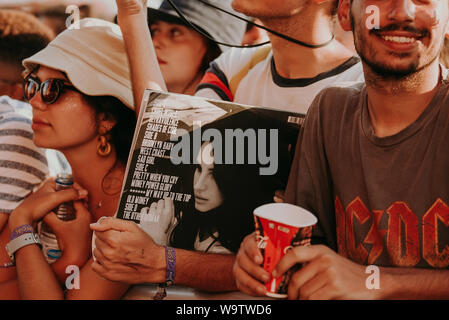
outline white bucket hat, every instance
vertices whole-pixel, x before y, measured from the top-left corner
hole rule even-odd
[[[55,69],[65,73],[72,84],[83,93],[90,96],[112,96],[117,98],[129,108],[134,110],[134,105],[128,60],[120,27],[112,23],[99,19],[87,18],[78,22],[60,34],[44,49],[23,61],[24,67],[30,72],[40,65]]]

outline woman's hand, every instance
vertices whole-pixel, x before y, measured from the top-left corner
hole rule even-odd
[[[143,208],[140,213],[141,213],[140,220],[140,227],[150,235],[156,244],[161,245],[168,245],[169,232],[174,224],[174,207],[173,200],[169,198],[159,200],[158,202],[153,202],[150,207]]]
[[[45,215],[46,215],[59,205],[65,202],[75,200],[80,200],[86,198],[88,193],[86,190],[75,184],[73,188],[65,190],[56,191],[56,186],[55,179],[51,178],[45,182],[41,188],[36,192],[27,197],[12,213],[9,219],[9,227],[11,232],[18,227],[25,224],[33,224],[43,219]]]
[[[91,215],[82,201],[74,201],[74,206],[76,213],[76,217],[74,220],[66,221],[61,220],[52,212],[45,216],[44,221],[53,231],[57,238],[59,246],[64,256],[69,256],[71,261],[76,261],[78,266],[81,267],[89,258],[91,251],[91,240],[92,236],[90,228],[91,219]]]

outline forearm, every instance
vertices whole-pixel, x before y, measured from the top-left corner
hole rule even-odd
[[[212,254],[193,251],[189,251],[180,249],[176,249],[176,271],[175,284],[187,286],[201,290],[213,292],[228,291],[233,291],[238,290],[236,286],[232,270],[235,259],[235,255],[219,254]]]
[[[44,258],[40,248],[36,245],[32,244],[24,247],[18,250],[15,255],[19,287],[20,292],[23,299],[43,299],[47,300],[58,299],[64,299],[64,294],[54,273]]]
[[[8,214],[1,212],[0,213],[0,232],[2,232],[5,227],[6,225],[7,227],[8,217],[9,219],[9,214]]]
[[[383,299],[449,299],[449,270],[420,269],[414,268],[380,268],[380,285],[381,295]]]
[[[64,253],[61,257],[60,259],[59,259],[51,265],[51,267],[59,282],[61,286],[64,286],[67,278],[70,275],[66,273],[68,265],[69,266],[75,266],[79,268],[80,271],[84,265],[88,260],[88,256],[87,255],[85,259],[83,258],[74,258]]]
[[[144,93],[146,89],[151,89],[163,91],[167,90],[157,59],[151,36],[146,19],[146,11],[139,14],[128,16],[121,16],[119,11],[118,21],[122,31],[127,53],[130,66],[134,100],[137,114],[139,114],[139,109]]]
[[[15,252],[15,257],[16,267],[19,290],[22,298],[25,299],[64,299],[64,294],[54,273],[50,266],[45,259],[39,246],[35,244],[31,244],[21,248]],[[10,230],[14,230],[19,226],[32,223],[30,221],[21,217],[21,215],[11,216],[9,224]]]
[[[0,283],[0,300],[17,300],[21,299],[21,297],[18,289],[18,285],[17,278],[13,280],[6,281]]]

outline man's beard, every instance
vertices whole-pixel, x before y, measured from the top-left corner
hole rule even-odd
[[[367,65],[376,76],[390,80],[401,80],[410,76],[424,69],[434,61],[433,59],[430,63],[420,67],[418,61],[410,63],[407,67],[401,69],[388,66],[387,64],[368,59],[361,50],[357,50],[358,53],[363,63]],[[394,56],[398,58],[404,58],[408,57],[408,54],[399,54]]]
[[[391,66],[382,61],[376,61],[376,51],[370,46],[369,39],[363,39],[362,34],[358,32],[351,14],[351,21],[353,30],[357,30],[354,32],[355,42],[355,48],[363,63],[369,67],[376,77],[385,79],[386,80],[404,80],[425,69],[431,65],[440,56],[437,54],[429,61],[423,65],[420,65],[421,56],[419,56],[406,67],[399,68]],[[382,31],[393,30],[404,30],[414,32],[420,34],[422,38],[430,35],[427,30],[417,30],[408,26],[403,27],[399,26],[391,25],[381,30],[370,30],[369,34],[376,36]],[[392,57],[402,59],[410,58],[410,53],[405,52],[403,53],[391,53]],[[366,53],[370,53],[371,59],[367,58]]]

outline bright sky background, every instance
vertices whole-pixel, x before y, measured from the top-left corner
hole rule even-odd
[[[76,4],[74,5],[86,4],[90,5],[95,15],[99,15],[100,18],[108,19],[112,19],[116,15],[117,9],[115,0],[0,0],[0,8],[5,7],[13,6],[18,7],[30,5],[40,5],[44,6],[49,5],[57,5],[62,4],[67,5]],[[159,6],[162,0],[149,0],[148,2],[149,6],[155,7]]]

